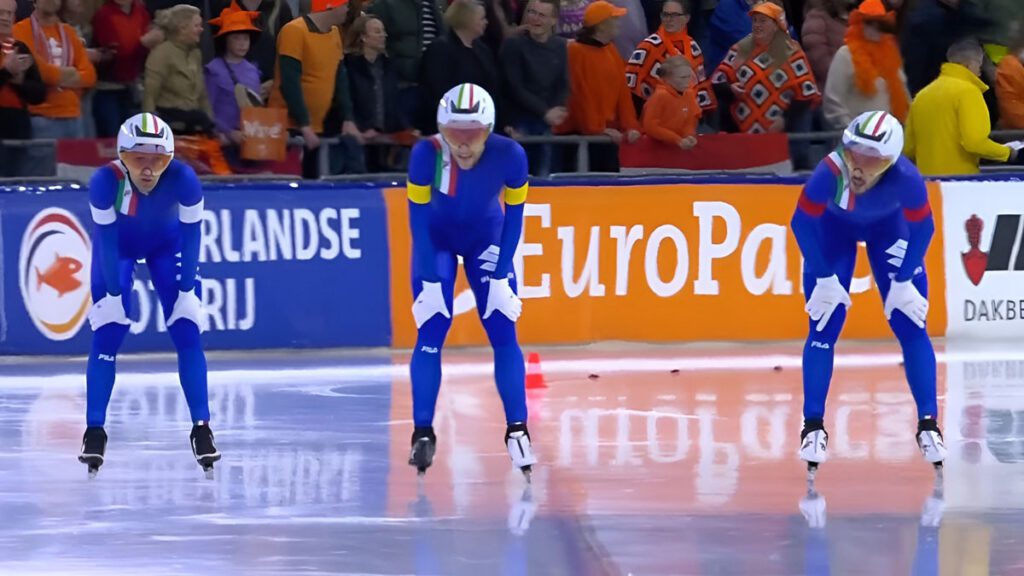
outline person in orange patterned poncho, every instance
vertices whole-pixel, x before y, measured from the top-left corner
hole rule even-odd
[[[667,0],[662,4],[661,17],[661,25],[655,33],[639,43],[629,60],[626,67],[627,84],[633,94],[634,103],[640,111],[644,102],[651,97],[657,86],[661,67],[667,58],[674,55],[682,55],[689,61],[694,72],[697,99],[702,111],[708,112],[716,108],[717,104],[711,84],[705,72],[703,52],[698,44],[688,33],[687,26],[690,16],[685,3],[680,0]]]
[[[788,37],[786,19],[782,8],[769,1],[754,6],[750,13],[753,23],[752,34],[734,45],[712,77],[712,84],[723,109],[727,104],[730,113],[722,118],[722,130],[746,133],[783,132],[801,114],[806,113],[820,102],[821,95],[805,54],[799,44]]]

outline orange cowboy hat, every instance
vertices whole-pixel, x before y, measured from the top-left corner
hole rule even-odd
[[[896,15],[894,11],[888,10],[881,0],[864,0],[853,13],[858,14],[867,21],[879,22],[880,21],[895,26],[896,20]]]
[[[220,16],[209,21],[210,25],[220,27],[214,37],[219,37],[227,34],[239,32],[253,32],[258,33],[262,30],[253,23],[259,18],[260,13],[253,11],[245,11],[240,8],[236,2],[232,1],[230,6],[221,11]]]
[[[760,14],[767,17],[776,22],[778,26],[783,32],[787,31],[787,23],[784,9],[773,2],[765,1],[754,6],[748,13],[751,17],[755,14]]]

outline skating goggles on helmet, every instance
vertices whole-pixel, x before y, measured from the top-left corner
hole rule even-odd
[[[486,139],[490,132],[490,127],[476,123],[471,124],[451,124],[440,127],[440,131],[449,145],[455,146],[466,145],[470,146]]]
[[[130,151],[124,151],[119,154],[121,160],[128,169],[130,174],[138,174],[148,168],[155,174],[159,175],[165,171],[173,157],[172,155],[165,153],[144,152],[134,149]]]
[[[866,172],[876,173],[886,170],[894,163],[894,159],[882,156],[876,148],[854,142],[843,144],[843,151],[846,161],[853,167],[858,168]]]

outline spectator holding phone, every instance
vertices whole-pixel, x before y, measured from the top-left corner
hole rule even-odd
[[[16,0],[0,0],[0,140],[24,140],[32,138],[31,121],[25,106],[39,104],[45,99],[46,89],[27,45],[13,38],[13,29],[16,7]],[[0,177],[16,177],[25,148],[4,147],[0,144]]]
[[[98,78],[92,111],[98,138],[108,138],[115,137],[122,121],[140,112],[141,96],[138,87],[149,51],[165,39],[161,29],[151,26],[150,16],[141,0],[107,0],[92,17],[93,44],[99,53],[99,61],[96,65]]]

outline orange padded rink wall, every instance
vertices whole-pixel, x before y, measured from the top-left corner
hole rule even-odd
[[[739,183],[532,187],[529,194],[522,241],[515,263],[525,310],[519,325],[520,340],[529,344],[567,344],[611,340],[658,342],[711,340],[754,341],[802,339],[808,330],[801,284],[801,254],[788,225],[801,189],[800,185]],[[410,348],[416,341],[411,309],[410,240],[405,190],[385,189],[392,268],[393,346]],[[862,246],[852,291],[854,306],[844,330],[844,337],[863,339],[887,338],[890,333]],[[487,341],[476,317],[472,293],[460,273],[454,308],[456,317],[448,341],[451,345],[481,345]],[[942,235],[942,195],[938,183],[930,183],[930,195],[937,231],[926,259],[931,295],[945,294],[945,270]],[[928,329],[933,336],[946,334],[946,308],[933,297]]]

